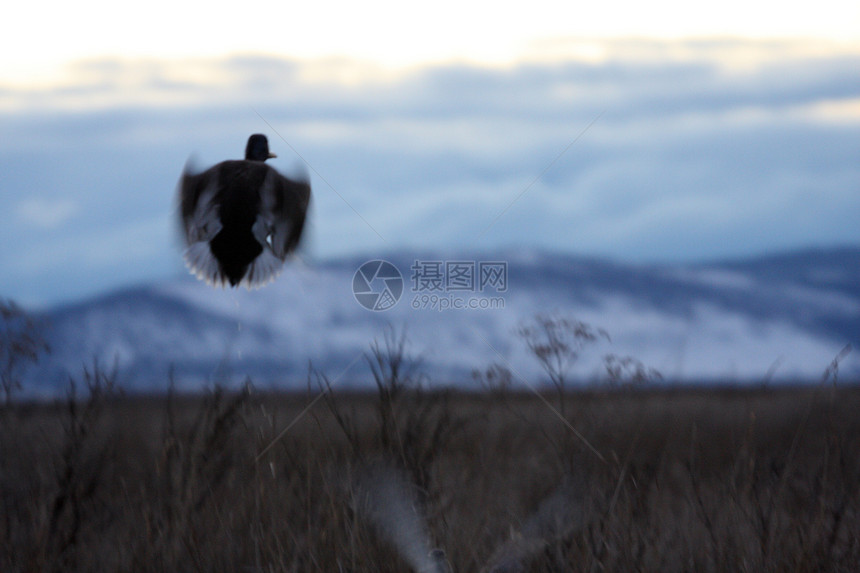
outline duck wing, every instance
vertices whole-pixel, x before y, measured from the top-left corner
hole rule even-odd
[[[212,254],[209,243],[222,229],[218,204],[216,197],[218,193],[219,164],[201,173],[192,173],[187,163],[178,184],[178,197],[180,221],[186,246],[183,257],[188,268],[200,279],[214,285],[223,285],[226,279],[222,272],[218,261]]]
[[[218,206],[214,199],[218,192],[218,182],[219,166],[217,165],[205,171],[195,174],[190,171],[187,165],[179,182],[179,208],[182,226],[187,244],[191,245],[198,242],[211,240],[221,229]]]
[[[309,182],[293,180],[282,175],[270,167],[269,173],[261,189],[260,196],[260,213],[254,228],[254,233],[260,243],[282,261],[299,246],[302,237],[311,194]]]
[[[296,181],[285,177],[272,168],[268,168],[268,173],[260,189],[259,213],[252,229],[253,235],[263,248],[262,252],[249,266],[242,283],[251,288],[261,286],[273,280],[279,273],[287,256],[297,248],[301,240],[310,199],[310,184],[306,181]]]

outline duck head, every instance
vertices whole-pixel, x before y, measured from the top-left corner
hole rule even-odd
[[[263,162],[270,158],[278,157],[269,151],[268,141],[266,136],[261,134],[252,134],[249,138],[246,148],[245,155],[245,159],[251,161],[259,161]]]

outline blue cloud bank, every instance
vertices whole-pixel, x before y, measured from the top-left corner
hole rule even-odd
[[[350,60],[301,61],[269,56],[239,56],[220,60],[79,62],[66,79],[48,88],[0,85],[0,197],[5,207],[0,214],[0,293],[36,305],[80,297],[122,284],[155,279],[183,272],[173,217],[175,181],[188,157],[201,166],[240,156],[249,133],[266,132],[279,158],[272,163],[286,173],[305,161],[314,187],[313,221],[306,256],[326,257],[407,249],[492,249],[515,245],[644,262],[712,259],[800,247],[860,244],[860,53],[843,50],[803,50],[794,45],[734,40],[662,43],[629,40],[610,43],[599,60],[562,59],[491,68],[460,63],[393,72]]]

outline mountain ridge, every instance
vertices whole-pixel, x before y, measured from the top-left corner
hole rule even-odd
[[[629,355],[662,372],[664,380],[682,383],[712,382],[751,383],[771,376],[776,380],[815,380],[845,344],[857,345],[860,331],[860,248],[803,249],[759,257],[699,263],[631,264],[595,257],[522,249],[476,253],[396,251],[379,258],[391,262],[402,274],[403,294],[392,310],[373,312],[359,305],[352,291],[352,276],[367,258],[359,255],[326,261],[314,266],[293,265],[272,285],[256,291],[220,291],[187,277],[125,288],[35,313],[49,326],[45,334],[54,351],[26,373],[25,384],[34,395],[55,394],[87,364],[116,365],[121,381],[135,391],[162,391],[171,372],[179,386],[192,390],[213,382],[237,383],[248,377],[265,387],[306,388],[309,364],[349,386],[364,387],[373,383],[357,365],[363,353],[391,327],[407,334],[413,354],[420,355],[429,381],[472,388],[471,371],[496,362],[511,367],[522,383],[540,382],[546,377],[515,333],[517,326],[539,314],[573,317],[608,331],[612,341],[587,353],[572,371],[572,378],[589,381],[600,377],[602,355]],[[415,263],[506,263],[505,290],[423,292],[417,288]],[[483,303],[493,298],[502,309],[427,310],[420,305],[436,295],[436,302],[460,300]],[[856,377],[860,372],[856,355],[844,360],[843,374]]]

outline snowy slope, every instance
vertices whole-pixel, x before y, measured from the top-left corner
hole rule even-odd
[[[53,352],[27,374],[30,393],[49,395],[64,387],[70,375],[78,376],[85,364],[118,365],[121,381],[127,388],[163,390],[172,369],[179,386],[193,389],[208,382],[240,381],[249,376],[258,386],[305,387],[310,363],[341,387],[372,384],[363,356],[389,325],[407,333],[411,352],[421,357],[422,369],[431,383],[472,384],[470,372],[494,362],[503,363],[528,382],[542,379],[541,372],[514,331],[519,324],[538,313],[573,317],[608,331],[611,338],[589,349],[570,373],[584,379],[601,375],[600,361],[605,354],[629,355],[660,371],[665,379],[686,382],[758,382],[769,376],[774,380],[816,380],[843,346],[860,342],[860,249],[797,252],[759,259],[695,265],[635,266],[593,259],[531,251],[498,252],[487,255],[394,253],[386,258],[402,273],[404,290],[397,304],[385,312],[364,309],[353,295],[353,278],[366,257],[309,265],[293,264],[276,282],[260,290],[215,290],[190,278],[125,290],[44,313]],[[430,292],[414,289],[411,266],[417,261],[495,261],[507,264],[507,284],[504,290]],[[441,310],[428,309],[432,294],[480,306],[492,303],[504,308]],[[860,377],[860,360],[856,351],[840,364],[842,377]],[[386,284],[377,279],[370,287],[380,291]]]

